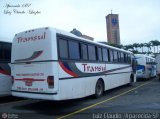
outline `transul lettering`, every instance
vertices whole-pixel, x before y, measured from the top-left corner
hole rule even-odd
[[[82,64],[83,66],[84,72],[91,72],[89,73],[96,72],[94,73],[98,72],[101,72],[106,71],[106,65],[104,66],[93,66],[86,64]]]
[[[32,41],[42,40],[46,38],[46,32],[42,33],[44,34],[38,35],[37,35],[29,37],[18,37],[17,39],[19,44],[20,43]]]

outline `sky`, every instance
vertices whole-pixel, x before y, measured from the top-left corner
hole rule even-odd
[[[93,37],[95,41],[107,41],[107,36],[106,21],[105,17],[112,12],[114,14],[119,14],[120,37],[121,43],[124,45],[136,43],[143,43],[148,42],[152,40],[160,40],[160,14],[159,16],[160,10],[160,0],[0,0],[0,40],[10,41],[11,43],[16,33],[31,29],[50,26],[70,32],[74,28],[80,31],[84,34]],[[25,13],[17,14],[12,11],[24,11]],[[29,13],[29,11],[39,12],[36,15]],[[7,13],[11,11],[11,14]],[[17,6],[19,7],[12,7]]]

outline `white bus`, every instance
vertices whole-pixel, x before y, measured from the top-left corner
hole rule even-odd
[[[10,75],[11,73],[9,64],[11,60],[11,46],[12,44],[8,42],[0,41],[0,97],[4,96],[11,95],[11,85],[12,87],[11,79],[11,75]]]
[[[160,54],[158,54],[155,59],[156,65],[157,76],[159,77],[159,81],[160,79]]]
[[[36,99],[55,100],[63,100],[79,98],[95,94],[97,98],[102,96],[103,91],[134,82],[136,81],[135,75],[132,69],[132,63],[131,65],[133,55],[131,52],[109,46],[99,43],[94,42],[74,35],[70,33],[60,30],[48,27],[44,28],[40,28],[27,31],[16,34],[13,41],[11,62],[12,64],[12,78],[13,76],[12,95],[14,96],[30,98]]]
[[[148,79],[154,77],[156,77],[156,67],[155,58],[153,58],[150,56],[149,56],[142,54],[135,54],[135,57],[137,61],[137,78],[141,78]]]

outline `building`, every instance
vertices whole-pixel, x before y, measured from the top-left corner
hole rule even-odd
[[[112,13],[106,16],[106,21],[107,35],[108,42],[113,44],[120,45],[120,34],[119,25],[119,21],[118,14],[112,14]]]
[[[95,39],[93,37],[83,34],[78,30],[75,28],[71,31],[70,30],[71,33],[79,37],[80,37],[94,41],[93,40]]]
[[[83,38],[88,39],[93,41],[95,39],[93,37],[86,35],[82,35]]]

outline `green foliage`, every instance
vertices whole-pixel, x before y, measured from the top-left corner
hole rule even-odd
[[[128,50],[136,54],[149,54],[147,55],[152,54],[154,54],[152,55],[159,53],[160,53],[159,49],[160,43],[158,40],[153,40],[147,43],[137,43],[125,45],[118,45],[105,42],[104,44],[110,45],[114,47],[121,48],[125,50]],[[149,50],[147,52],[145,51],[146,52],[143,51],[145,47]],[[150,48],[154,48],[154,52],[150,50],[152,49]],[[138,51],[138,49],[141,49],[141,51]],[[157,51],[156,53],[156,49],[157,47]]]

